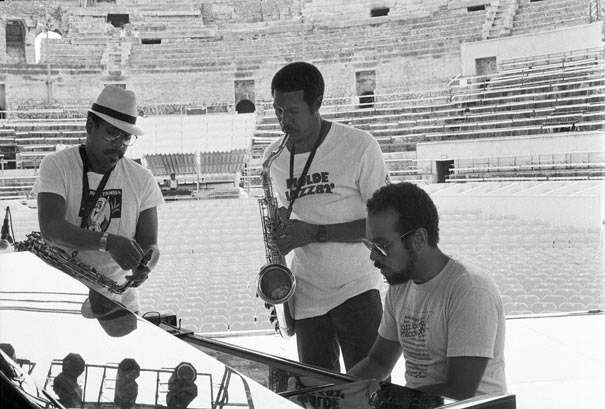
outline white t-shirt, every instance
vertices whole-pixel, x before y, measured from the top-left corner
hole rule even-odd
[[[447,358],[466,356],[490,358],[477,392],[479,394],[506,392],[506,385],[504,360],[505,318],[501,296],[495,283],[489,276],[474,269],[468,269],[457,261],[450,259],[444,269],[430,281],[420,284],[409,282],[399,285],[390,286],[386,295],[383,316],[379,329],[379,334],[386,339],[399,342],[404,350],[406,386],[414,388],[445,382],[447,378]]]
[[[150,171],[130,159],[122,158],[117,164],[111,174],[104,189],[90,215],[88,221],[88,230],[104,231],[134,239],[139,215],[143,211],[157,206],[163,202],[161,191]],[[79,213],[81,203],[83,166],[77,145],[48,155],[41,162],[38,176],[33,189],[34,194],[45,192],[60,195],[66,200],[66,221],[78,226],[82,225]],[[132,272],[122,270],[109,254],[95,250],[77,250],[77,259],[94,268],[99,272],[121,284],[125,281],[124,277]],[[120,296],[111,293],[102,288],[94,288],[108,297],[120,302],[130,309],[135,311],[139,309],[138,289],[130,288]],[[88,171],[89,190],[93,194],[104,175]],[[70,255],[76,249],[64,248]]]
[[[366,202],[377,189],[386,184],[389,175],[377,142],[369,133],[335,122],[319,147],[308,171],[307,180],[294,204],[291,218],[318,225],[348,222],[366,218]],[[369,258],[369,251],[360,243],[311,243],[293,251],[291,269],[297,280],[297,286],[293,299],[293,316],[300,319],[322,315],[352,297],[371,289],[378,289],[381,281],[380,275]],[[288,149],[284,149],[271,165],[271,174],[273,189],[280,206],[288,207],[290,193],[288,187],[290,156]],[[310,153],[295,154],[293,177],[299,178]],[[280,141],[275,141],[265,151],[264,159],[277,147]]]

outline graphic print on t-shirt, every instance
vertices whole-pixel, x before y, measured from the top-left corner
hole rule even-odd
[[[105,232],[108,228],[113,218],[121,218],[121,213],[122,193],[121,189],[113,189],[103,191],[85,222],[83,228],[94,231]],[[94,196],[95,191],[91,190],[89,193],[89,197]]]
[[[335,184],[330,182],[329,172],[317,172],[310,174],[308,174],[304,180],[300,180],[300,178],[290,178],[286,180],[286,198],[288,201],[292,201],[291,192],[295,194],[298,186],[300,183],[300,189],[294,199],[298,199],[309,195],[333,193],[333,191]]]
[[[399,336],[406,354],[405,356],[406,372],[408,375],[418,379],[426,378],[429,359],[427,337],[427,332],[429,319],[428,314],[421,315],[417,315],[413,312],[406,312],[400,325],[400,332]]]

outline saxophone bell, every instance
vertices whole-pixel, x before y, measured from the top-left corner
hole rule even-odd
[[[277,305],[287,302],[294,294],[296,287],[296,281],[294,276],[290,269],[283,265],[274,263],[263,266],[260,271],[257,282],[257,292],[260,298],[267,303]]]

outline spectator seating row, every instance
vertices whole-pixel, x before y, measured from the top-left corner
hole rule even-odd
[[[605,151],[585,152],[519,155],[487,157],[459,158],[455,159],[448,178],[448,182],[459,182],[473,180],[501,180],[505,179],[518,180],[532,180],[545,179],[549,180],[564,179],[605,179]]]
[[[354,104],[333,104],[330,98],[326,100],[324,117],[343,122],[371,132],[381,144],[385,152],[396,150],[414,150],[416,143],[424,141],[492,137],[520,136],[570,131],[590,132],[603,129],[605,124],[605,78],[602,72],[603,50],[590,49],[561,56],[542,56],[502,63],[500,73],[487,76],[462,78],[446,89],[422,93],[414,91],[399,94],[377,95],[371,108],[361,109]],[[253,141],[252,156],[258,155],[269,142],[281,134],[275,116],[268,113],[258,125]],[[266,112],[272,112],[267,105]]]
[[[526,0],[518,0],[518,8],[513,20],[513,34],[516,35],[541,32],[575,25],[588,23],[587,10],[587,3],[580,0],[559,0],[555,2],[549,2]]]

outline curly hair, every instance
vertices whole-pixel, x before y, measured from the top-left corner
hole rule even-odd
[[[428,234],[428,244],[432,247],[436,247],[439,241],[439,216],[435,205],[431,198],[423,189],[412,183],[406,182],[401,182],[387,185],[377,190],[367,202],[367,208],[368,214],[375,214],[390,208],[396,211],[399,217],[398,221],[399,227],[403,232],[416,228],[425,228]]]
[[[308,106],[313,109],[315,101],[319,98],[323,96],[325,87],[323,76],[317,67],[309,63],[303,62],[293,62],[281,68],[274,76],[271,83],[271,95],[273,96],[275,91],[286,92],[291,92],[303,90],[303,97]]]

